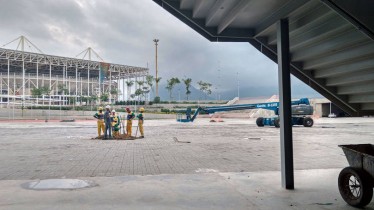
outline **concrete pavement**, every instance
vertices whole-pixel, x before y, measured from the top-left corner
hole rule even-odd
[[[275,171],[228,173],[221,173],[217,172],[193,174],[169,174],[142,176],[100,177],[82,177],[81,180],[88,180],[94,183],[94,187],[66,190],[52,189],[38,190],[26,189],[22,186],[30,180],[14,180],[0,181],[0,209],[7,209],[138,209],[212,209],[216,210],[225,209],[233,209],[237,210],[246,209],[275,210],[302,209],[326,209],[343,210],[356,209],[347,205],[340,196],[337,185],[337,179],[340,169],[315,169],[311,170],[299,170],[295,172],[296,190],[286,190],[280,187],[280,172]],[[374,210],[374,202],[365,208]]]
[[[294,127],[295,184],[296,190],[288,191],[280,187],[279,129],[267,127],[259,128],[255,125],[254,119],[224,119],[224,123],[209,123],[208,119],[199,119],[193,123],[178,123],[173,120],[146,120],[146,138],[134,141],[108,141],[88,140],[96,134],[95,121],[83,121],[63,123],[57,122],[0,122],[0,199],[0,209],[352,209],[340,197],[337,186],[337,179],[339,171],[348,165],[338,144],[372,143],[374,132],[374,118],[364,118],[318,119],[312,128]],[[27,183],[48,179],[64,180],[69,179],[87,180],[95,184],[90,188],[63,190],[54,189],[44,190],[25,189]],[[174,142],[173,137],[181,141],[190,141],[191,143]],[[372,204],[366,209],[374,209]]]

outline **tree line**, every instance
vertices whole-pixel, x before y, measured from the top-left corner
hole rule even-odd
[[[128,100],[130,100],[130,98],[140,97],[145,97],[150,91],[154,92],[154,83],[157,83],[156,84],[160,82],[162,78],[161,77],[157,78],[157,80],[151,75],[147,75],[145,79],[145,81],[137,81],[129,80],[131,81],[126,81]],[[166,88],[169,94],[169,99],[172,100],[172,96],[173,90],[174,89],[176,85],[181,83],[181,80],[177,77],[173,77],[169,79],[168,79],[166,83]],[[205,100],[212,92],[212,84],[207,82],[199,81],[197,83],[198,87],[199,85],[199,90],[203,92],[205,95]],[[189,97],[191,93],[192,79],[190,78],[185,78],[187,79],[182,79],[183,84],[184,82],[185,88],[185,93],[187,101],[189,100]],[[131,94],[131,88],[135,83],[138,84],[138,88],[136,89],[134,94]],[[155,102],[159,102],[160,100],[159,98],[155,97]]]
[[[127,101],[138,99],[136,100],[146,100],[147,95],[150,91],[154,92],[154,83],[159,83],[162,78],[160,77],[156,79],[151,75],[147,75],[144,80],[130,80],[125,82],[127,89]],[[185,95],[188,102],[191,92],[192,80],[191,78],[180,79],[177,77],[173,77],[168,79],[166,83],[166,88],[169,94],[170,101],[172,100],[173,90],[177,84],[183,82],[185,86]],[[110,91],[103,92],[100,96],[100,100],[105,102],[109,101],[109,98],[111,94],[118,102],[118,98],[121,93],[119,89],[112,87]],[[202,81],[198,81],[197,84],[199,86],[199,90],[205,95],[205,99],[212,94],[212,84],[207,82]],[[51,94],[51,90],[45,86],[46,87],[34,88],[31,91],[31,95],[36,98],[40,98],[43,94],[48,96]],[[68,93],[68,89],[63,85],[58,85],[58,94],[64,95]],[[99,97],[92,95],[86,100],[91,101],[99,100]],[[131,87],[137,83],[137,86],[135,92],[131,94]],[[154,101],[159,103],[160,98],[155,97]]]

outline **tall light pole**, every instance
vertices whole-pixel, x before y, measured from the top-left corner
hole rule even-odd
[[[157,48],[159,40],[160,39],[155,39],[153,40],[155,43],[155,62],[156,76],[155,81],[156,79],[156,97],[160,96],[158,94],[158,65],[157,61],[158,63],[157,56]]]

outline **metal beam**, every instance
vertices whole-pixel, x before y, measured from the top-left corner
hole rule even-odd
[[[340,95],[357,94],[363,94],[374,93],[374,84],[371,82],[364,82],[366,83],[361,83],[357,85],[343,86],[339,86],[338,88],[338,92],[336,92]]]
[[[367,56],[374,56],[374,43],[371,41],[370,41],[343,51],[337,52],[333,54],[326,56],[320,57],[315,59],[307,60],[304,63],[304,69],[311,69],[324,68],[330,65],[333,66],[350,60],[357,59]]]
[[[255,33],[256,35],[257,36],[261,34],[262,32],[282,18],[286,18],[290,13],[294,11],[301,6],[310,1],[308,0],[292,0],[285,4],[276,11],[269,16],[265,18],[255,27],[256,29]]]
[[[352,116],[356,116],[360,113],[358,112],[359,108],[359,105],[349,104],[347,96],[338,96],[336,87],[329,87],[325,86],[325,81],[322,79],[317,79],[313,78],[310,71],[303,71],[302,66],[295,63],[291,62],[291,73],[297,78],[318,92],[322,95],[327,98],[344,111]],[[266,44],[266,42],[262,42],[256,38],[249,41],[249,43],[261,52],[270,59],[277,63],[277,53],[276,46],[272,47]]]
[[[334,53],[350,46],[353,46],[367,41],[367,38],[359,33],[355,30],[351,30],[349,31],[345,31],[344,33],[334,37],[330,37],[326,39],[314,43],[310,45],[298,50],[292,51],[292,61],[300,61],[313,58],[319,57],[323,55],[333,54]]]
[[[364,70],[373,69],[374,69],[374,60],[370,58],[368,58],[364,60],[356,61],[353,63],[345,63],[341,65],[334,66],[327,68],[321,69],[317,69],[313,75],[317,78],[322,78],[335,77],[341,75],[352,73]]]
[[[374,103],[374,94],[365,94],[363,95],[353,95],[349,96],[349,101],[352,103]]]
[[[290,45],[291,51],[298,50],[296,49],[301,49],[304,47],[320,41],[325,39],[329,37],[335,36],[351,29],[353,28],[343,20],[338,18],[338,22],[334,22],[328,21],[320,26],[304,32],[299,34],[298,35],[293,37],[290,41]]]
[[[280,126],[281,152],[281,166],[282,182],[282,186],[287,189],[294,189],[293,145],[292,135],[291,104],[291,89],[290,72],[290,68],[289,35],[289,30],[288,19],[281,19],[277,24],[277,33],[278,41],[277,40],[278,67],[279,98],[280,104],[279,108]]]
[[[180,8],[184,8],[183,9],[188,7],[188,3],[191,3],[187,0],[180,0]]]
[[[203,19],[194,19],[191,11],[187,10],[178,10],[178,2],[170,0],[153,0],[157,3],[170,13],[199,33],[204,37],[210,41],[233,42],[248,42],[252,38],[254,33],[254,29],[228,29],[218,35],[216,27],[206,27]]]
[[[193,8],[193,15],[192,15],[195,19],[196,17],[199,13],[203,7],[202,6],[204,2],[204,0],[196,0]]]
[[[366,103],[364,104],[361,105],[362,110],[374,110],[374,103]]]
[[[374,81],[374,72],[370,69],[369,71],[365,71],[342,76],[338,77],[328,78],[326,81],[326,85],[329,86],[347,85],[351,84],[355,84],[365,82]]]
[[[353,25],[359,30],[361,31],[366,35],[373,40],[374,40],[374,32],[372,31],[355,18],[352,16],[347,12],[341,8],[336,4],[330,0],[320,0],[331,9],[338,13],[338,14]]]
[[[236,4],[224,18],[225,19],[221,20],[220,24],[218,25],[217,34],[221,34],[236,18],[240,13],[248,7],[248,5],[254,2],[254,0],[241,0],[240,2]]]
[[[217,17],[217,16],[220,12],[224,12],[219,8],[221,8],[224,2],[224,0],[217,0],[214,4],[209,11],[207,17],[206,15],[205,25],[210,25],[214,18]]]
[[[340,18],[332,11],[331,11],[324,7],[323,7],[317,10],[306,11],[310,14],[306,15],[304,14],[301,18],[293,20],[294,21],[289,24],[290,37],[292,41],[294,36],[297,36],[303,32],[311,30],[324,24],[329,21],[333,22]],[[272,44],[276,44],[277,39],[276,34],[277,33],[275,33],[270,36],[269,37],[269,43]]]

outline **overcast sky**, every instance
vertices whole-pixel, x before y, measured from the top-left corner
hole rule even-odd
[[[39,0],[1,0],[0,13],[0,46],[21,35],[25,35],[46,54],[74,57],[86,48],[90,46],[95,49],[105,61],[114,63],[137,66],[146,67],[148,63],[151,74],[155,75],[155,47],[152,39],[158,38],[159,72],[163,83],[172,76],[182,78],[187,77],[192,78],[195,85],[198,80],[206,81],[220,87],[222,91],[237,88],[237,71],[241,86],[277,86],[277,65],[259,52],[248,43],[222,43],[210,42],[155,3],[150,0],[65,0],[61,1]],[[16,43],[5,47],[15,49]]]

